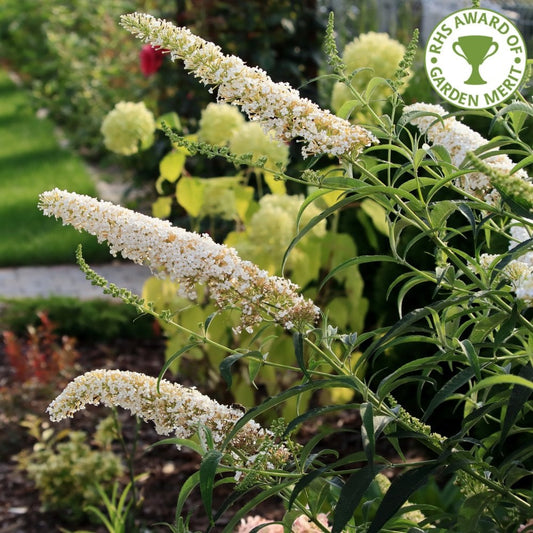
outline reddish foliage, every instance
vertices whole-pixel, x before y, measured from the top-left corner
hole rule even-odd
[[[10,365],[14,372],[16,380],[22,383],[33,381],[41,383],[49,383],[67,369],[71,368],[78,357],[78,352],[74,349],[75,339],[66,336],[60,337],[55,332],[56,324],[51,321],[45,312],[38,312],[37,315],[41,323],[37,326],[27,326],[28,338],[18,338],[12,331],[4,331],[3,336],[5,351]]]

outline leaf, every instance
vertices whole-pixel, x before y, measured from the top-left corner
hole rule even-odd
[[[191,177],[185,177],[178,182],[176,189],[176,198],[178,202],[187,212],[191,217],[196,217],[201,213],[201,209],[204,203],[205,185],[199,178]]]
[[[434,464],[429,464],[416,469],[410,470],[394,480],[382,500],[376,512],[375,517],[369,528],[367,533],[379,533],[388,520],[397,512],[408,499],[410,495],[425,484],[430,474],[434,472],[439,465]]]
[[[348,479],[341,490],[337,504],[335,507],[333,524],[331,529],[332,533],[341,533],[344,529],[347,523],[351,520],[358,505],[374,478],[377,472],[374,465],[368,465],[350,475]]]
[[[475,370],[475,374],[478,381],[481,380],[481,370],[479,358],[477,353],[472,343],[468,338],[462,341],[458,341],[461,348],[465,354],[471,367]]]
[[[489,334],[496,330],[497,326],[509,318],[508,312],[499,312],[480,319],[475,323],[471,333],[470,332],[469,338],[472,343],[476,344],[484,341]]]
[[[481,531],[479,521],[486,515],[485,511],[490,504],[496,499],[496,494],[491,491],[485,491],[487,492],[478,493],[471,496],[464,501],[458,513],[458,526],[461,531]]]
[[[270,190],[272,194],[282,195],[286,194],[286,189],[285,182],[280,179],[276,179],[276,175],[270,172],[264,171],[263,173],[265,181]]]
[[[152,450],[150,449],[157,446],[166,445],[172,445],[180,447],[184,446],[194,451],[200,455],[204,453],[202,446],[196,442],[190,439],[186,439],[175,437],[170,437],[172,438],[163,439],[147,447],[147,450]]]
[[[304,422],[309,419],[318,417],[322,415],[336,411],[342,410],[357,409],[359,406],[359,404],[344,404],[340,405],[335,405],[323,406],[310,409],[301,415],[298,416],[289,422],[284,433],[285,436],[291,433],[296,427]]]
[[[202,461],[199,472],[200,491],[206,514],[212,524],[213,519],[212,514],[212,503],[214,483],[214,478],[223,454],[217,450],[212,449],[207,452]]]
[[[231,368],[235,363],[244,357],[256,357],[262,359],[263,357],[260,351],[250,351],[243,353],[235,353],[224,358],[224,359],[219,366],[220,374],[230,389],[232,384],[232,379]]]
[[[407,331],[417,322],[423,318],[431,314],[435,311],[439,311],[443,309],[470,299],[470,295],[468,295],[446,300],[440,301],[422,308],[418,308],[410,312],[389,328],[385,334],[372,343],[372,344],[365,352],[365,357],[369,357],[383,347],[387,341],[393,337],[402,334],[407,330]]]
[[[527,379],[523,377],[514,375],[506,374],[501,375],[497,375],[486,378],[481,381],[471,388],[467,393],[472,394],[482,389],[490,387],[497,385],[508,384],[521,386],[527,389],[533,389],[533,380]]]
[[[378,416],[374,415],[372,403],[362,403],[360,406],[362,421],[361,433],[363,446],[369,464],[372,465],[374,463],[375,447],[376,440],[384,429],[393,419],[393,417],[387,416]]]
[[[237,422],[227,435],[222,446],[222,450],[229,444],[236,434],[247,422],[261,414],[295,396],[297,396],[309,391],[318,390],[334,387],[345,387],[357,390],[357,382],[349,376],[336,376],[328,379],[311,381],[302,385],[295,386],[273,397],[266,400],[259,405],[247,411]]]
[[[378,231],[387,236],[389,235],[389,228],[386,214],[386,210],[379,204],[373,200],[367,198],[361,202],[360,206],[363,211],[370,217],[374,225]]]
[[[183,151],[175,150],[165,155],[161,160],[159,164],[160,175],[166,180],[172,183],[174,183],[181,175],[185,165],[186,155]]]
[[[427,421],[434,410],[459,388],[465,384],[476,375],[476,368],[467,367],[453,376],[445,385],[440,388],[436,395],[435,395],[426,409],[422,418],[423,422]]]
[[[295,485],[293,490],[288,501],[287,507],[289,511],[290,510],[294,502],[299,494],[303,490],[309,485],[316,479],[322,476],[322,474],[328,469],[327,465],[318,469],[314,470],[307,474],[301,477]]]
[[[171,213],[171,208],[173,199],[170,197],[164,197],[162,196],[157,198],[157,199],[152,205],[152,216],[157,218],[164,219],[169,217]]]
[[[375,76],[377,77],[372,77],[366,86],[365,92],[363,98],[367,101],[371,99],[373,92],[381,85],[385,85],[390,90],[390,84],[387,79],[381,77]]]
[[[392,262],[397,263],[396,259],[390,256],[380,255],[363,255],[361,256],[353,257],[347,260],[333,268],[328,274],[322,282],[319,288],[320,291],[328,281],[332,278],[337,276],[343,270],[351,266],[368,263],[375,262]]]
[[[533,391],[529,388],[520,385],[516,385],[512,387],[511,393],[502,426],[500,438],[500,447],[502,446],[524,405],[529,399]],[[530,363],[520,369],[519,376],[529,380],[533,380],[533,368]]]
[[[454,202],[447,200],[436,202],[432,208],[430,212],[430,216],[433,226],[443,230],[442,226],[452,213],[454,213],[458,208],[458,204]]]
[[[162,125],[163,123],[168,127],[174,130],[181,131],[182,129],[179,117],[176,112],[168,112],[158,117],[156,123],[156,128],[162,129]]]
[[[264,490],[245,504],[240,507],[238,511],[233,514],[227,525],[223,529],[222,533],[232,533],[235,531],[238,524],[241,519],[252,510],[256,508],[258,504],[270,498],[278,493],[281,493],[284,489],[293,484],[293,479],[288,481],[282,482],[266,490]]]
[[[195,341],[184,346],[167,358],[158,376],[157,385],[157,391],[159,392],[160,383],[163,377],[166,372],[175,361],[186,352],[198,346],[203,343]]]
[[[176,517],[181,516],[184,505],[188,499],[189,496],[196,486],[198,485],[201,472],[197,471],[187,478],[185,482],[181,485],[176,506],[175,515]]]
[[[342,117],[340,118],[348,119],[351,114],[353,111],[355,109],[361,105],[359,101],[354,99],[355,100],[349,100],[345,102],[337,112],[337,116]]]
[[[297,362],[300,368],[306,377],[310,380],[310,378],[304,358],[304,354],[303,335],[302,333],[293,333],[293,345]]]

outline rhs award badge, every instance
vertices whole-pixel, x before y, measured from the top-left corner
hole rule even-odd
[[[452,13],[439,23],[430,35],[426,46],[425,65],[431,84],[440,96],[457,107],[469,109],[484,109],[503,102],[513,94],[523,79],[527,64],[527,53],[523,37],[511,21],[499,13],[488,9],[476,8],[469,8]]]

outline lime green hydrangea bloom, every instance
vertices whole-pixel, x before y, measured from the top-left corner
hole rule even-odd
[[[276,170],[279,165],[283,169],[287,166],[289,158],[289,150],[288,146],[277,141],[274,135],[269,133],[265,133],[259,123],[255,122],[246,122],[235,130],[231,138],[229,146],[231,152],[237,155],[253,154],[252,161],[252,166],[262,157],[267,157],[265,167],[270,170]]]
[[[360,92],[364,91],[372,77],[380,77],[388,79],[393,77],[405,53],[405,48],[402,44],[385,33],[368,32],[360,35],[345,46],[342,56],[343,61],[346,66],[346,72],[348,76],[357,69],[367,67],[371,70],[362,70],[354,76],[351,82],[353,88]],[[334,86],[331,101],[332,108],[336,113],[346,101],[353,99],[349,89],[343,82],[337,82]],[[384,100],[391,95],[392,91],[388,85],[382,84],[377,86],[372,94],[372,100]]]
[[[245,123],[244,115],[233,105],[222,103],[209,103],[206,108],[202,111],[199,124],[198,137],[199,140],[217,146],[222,146],[227,145],[234,131]]]
[[[285,251],[294,237],[297,233],[296,221],[298,212],[304,200],[303,195],[290,195],[270,194],[262,197],[259,201],[259,208],[252,216],[246,227],[246,232],[230,234],[228,244],[236,248],[241,257],[254,262],[271,273],[279,272]],[[304,246],[310,239],[323,237],[326,233],[326,223],[324,219],[304,236],[300,242]],[[320,213],[320,209],[311,203],[304,211],[300,220],[300,227],[304,227],[312,218]],[[291,251],[286,267],[291,270],[296,266],[301,258],[298,247]]]
[[[140,150],[150,147],[153,142],[153,138],[156,127],[155,118],[151,111],[147,109],[143,102],[136,103],[132,102],[120,102],[115,105],[114,109],[107,114],[102,123],[101,128],[101,132],[104,137],[104,143],[107,149],[118,154],[125,155],[131,155],[136,153]]]

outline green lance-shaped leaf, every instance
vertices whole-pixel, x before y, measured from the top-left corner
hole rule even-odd
[[[477,368],[467,367],[451,378],[437,393],[433,398],[424,413],[422,420],[423,422],[427,421],[435,409],[459,388],[465,384],[476,375]]]
[[[472,387],[467,393],[472,394],[482,389],[487,388],[494,386],[507,384],[521,386],[530,390],[533,390],[533,380],[529,379],[519,376],[507,374],[501,375],[495,375],[484,379]]]
[[[321,380],[317,380],[293,387],[265,401],[259,405],[247,411],[237,422],[232,429],[227,435],[222,445],[221,449],[225,449],[238,432],[246,423],[265,412],[293,397],[309,391],[318,390],[335,387],[343,387],[358,390],[356,380],[350,376],[337,376],[332,378]]]
[[[213,496],[214,480],[220,461],[223,456],[221,452],[212,449],[207,452],[203,458],[199,472],[200,491],[206,514],[212,524],[212,502]]]
[[[520,385],[514,385],[512,389],[502,426],[500,440],[500,446],[502,446],[523,407],[530,397],[533,392],[533,389]],[[520,370],[519,375],[522,378],[533,381],[533,368],[530,363],[528,364]]]
[[[428,464],[416,469],[410,470],[394,480],[390,487],[387,491],[379,507],[376,512],[375,517],[369,528],[367,533],[379,533],[388,520],[394,516],[394,515],[405,503],[413,492],[424,485],[429,477],[439,466],[435,464]]]
[[[160,383],[167,370],[169,369],[174,362],[186,352],[202,344],[201,342],[193,342],[184,346],[174,353],[167,359],[160,372],[158,376],[157,385],[157,391],[159,392],[160,387]]]
[[[302,333],[295,333],[293,336],[293,344],[295,352],[295,356],[298,364],[305,376],[309,379],[309,375],[304,359],[304,341]]]
[[[447,307],[460,304],[462,302],[466,301],[471,297],[468,295],[456,297],[434,303],[422,308],[415,309],[404,316],[392,326],[388,330],[384,335],[376,340],[365,352],[365,356],[369,357],[373,354],[384,349],[387,342],[394,337],[403,334],[407,331],[411,331],[415,323],[429,315],[434,311],[438,312]]]
[[[284,489],[293,484],[293,480],[290,479],[266,490],[262,491],[256,496],[240,508],[232,517],[221,533],[233,533],[241,519],[258,506],[262,502],[282,492]]]
[[[334,511],[334,517],[332,529],[332,533],[341,533],[352,517],[357,507],[377,472],[374,465],[369,464],[351,475],[341,490],[337,504]]]
[[[224,359],[219,366],[220,373],[229,388],[231,388],[232,382],[232,378],[231,369],[234,364],[241,359],[245,357],[260,358],[262,359],[262,354],[258,351],[251,351],[243,353],[235,353],[224,358]]]
[[[307,487],[316,479],[322,476],[328,469],[327,465],[322,467],[314,470],[300,478],[294,487],[289,499],[287,508],[290,510],[296,499],[301,492],[303,490]]]
[[[181,516],[185,503],[188,499],[189,496],[195,488],[200,482],[200,472],[198,471],[192,474],[182,485],[178,496],[178,500],[176,506],[175,514],[176,520]]]

